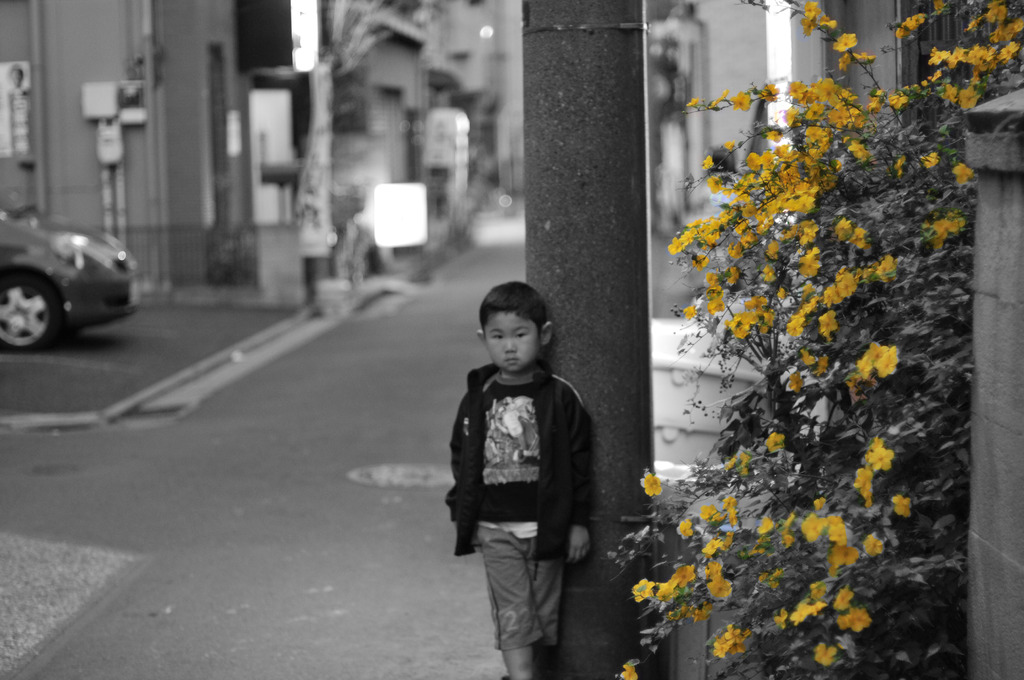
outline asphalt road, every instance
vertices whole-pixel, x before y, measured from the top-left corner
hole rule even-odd
[[[135,677],[148,680],[359,679],[371,678],[496,680],[504,670],[493,644],[482,567],[477,557],[452,557],[452,529],[441,497],[449,483],[447,441],[466,370],[487,360],[475,336],[478,301],[492,284],[524,276],[521,224],[497,222],[481,234],[480,244],[437,271],[431,283],[408,294],[390,296],[365,312],[296,340],[291,350],[225,383],[196,409],[173,419],[131,419],[83,429],[0,432],[0,680],[104,680]],[[286,318],[288,314],[231,310],[153,308],[121,323],[89,332],[40,361],[0,359],[4,410],[99,408]],[[29,404],[25,383],[28,373],[52,375],[52,389],[33,388],[41,401]]]
[[[451,261],[423,289],[335,325],[206,398],[201,408],[174,420],[141,426],[135,421],[81,430],[0,433],[0,610],[0,679],[93,680],[142,677],[147,680],[358,679],[373,678],[495,680],[503,674],[499,655],[493,648],[482,566],[477,558],[454,558],[452,529],[442,499],[449,482],[447,440],[467,369],[487,359],[475,336],[478,300],[491,284],[522,276],[522,240],[498,238]]]

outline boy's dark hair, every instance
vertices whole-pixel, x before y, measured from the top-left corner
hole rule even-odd
[[[547,311],[545,302],[538,292],[532,287],[525,283],[517,281],[511,281],[494,287],[487,294],[481,304],[479,314],[481,328],[485,327],[487,323],[494,314],[505,312],[513,313],[536,324],[538,331],[547,323]]]

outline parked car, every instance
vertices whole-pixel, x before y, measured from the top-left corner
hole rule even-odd
[[[0,350],[31,350],[49,346],[63,334],[88,326],[105,323],[133,313],[137,309],[139,298],[135,260],[122,243],[108,234],[66,227],[31,215],[17,215],[0,209]]]

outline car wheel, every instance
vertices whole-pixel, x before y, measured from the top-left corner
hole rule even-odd
[[[38,349],[52,344],[60,334],[63,323],[63,317],[61,300],[54,288],[44,278],[22,274],[17,274],[0,279],[0,349]]]

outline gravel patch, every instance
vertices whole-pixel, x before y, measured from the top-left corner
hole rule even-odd
[[[111,550],[36,539],[0,532],[0,677],[6,676],[27,663],[41,648],[44,643],[58,633],[114,580],[115,576],[136,560],[136,556]]]

